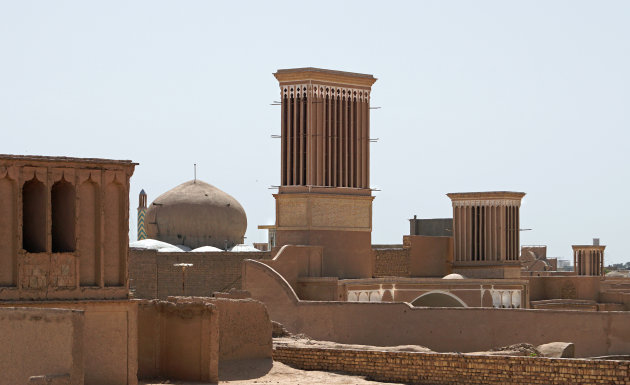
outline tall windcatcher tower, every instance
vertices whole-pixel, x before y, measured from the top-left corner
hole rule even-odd
[[[324,275],[345,278],[371,277],[371,233],[372,199],[369,181],[370,91],[376,79],[371,75],[311,68],[281,69],[274,74],[280,85],[281,99],[281,183],[276,199],[277,247],[287,244],[318,245],[324,247]]]
[[[147,195],[143,189],[142,189],[139,195],[139,205],[137,211],[137,240],[147,239],[147,236],[145,224],[145,219],[147,208]]]

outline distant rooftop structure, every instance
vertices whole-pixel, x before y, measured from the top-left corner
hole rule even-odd
[[[450,237],[453,236],[453,219],[451,218],[418,219],[414,214],[414,218],[410,219],[410,235],[433,236],[446,236]]]

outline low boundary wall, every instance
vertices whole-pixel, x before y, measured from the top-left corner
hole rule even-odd
[[[52,308],[78,310],[83,312],[84,325],[82,333],[84,378],[85,384],[94,385],[137,385],[137,379],[137,307],[136,303],[128,300],[78,300],[74,301],[42,301],[0,302],[0,309],[7,307],[14,307],[23,309],[38,308],[48,310]],[[41,343],[32,345],[43,349]],[[42,338],[47,334],[42,332],[38,338]],[[51,373],[37,373],[38,375]]]
[[[485,351],[491,348],[525,342],[538,345],[554,341],[574,342],[576,357],[589,357],[611,355],[624,355],[630,353],[630,312],[601,311],[597,312],[521,309],[459,308],[418,308],[406,303],[385,302],[381,303],[362,302],[300,301],[296,294],[284,277],[267,265],[257,261],[249,260],[244,262],[243,285],[253,297],[266,305],[272,320],[282,323],[287,330],[293,333],[303,333],[314,339],[354,344],[381,346],[404,345],[410,344],[424,346],[434,351],[445,352],[464,352]]]
[[[421,384],[555,384],[630,384],[629,371],[630,361],[596,361],[581,359],[562,359],[504,356],[483,356],[446,353],[388,352],[311,348],[275,347],[273,359],[300,369],[333,371],[365,376],[378,381],[384,381]]]

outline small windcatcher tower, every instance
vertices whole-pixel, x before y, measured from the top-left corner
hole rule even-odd
[[[145,224],[145,220],[147,209],[147,195],[143,189],[142,189],[139,195],[139,205],[137,211],[137,240],[147,239],[147,234]]]
[[[579,275],[600,276],[604,275],[604,252],[605,246],[600,245],[599,238],[593,238],[593,245],[573,245],[574,265],[575,273]]]
[[[458,273],[470,278],[519,278],[521,266],[519,259],[520,237],[520,217],[519,212],[522,198],[526,193],[518,192],[494,191],[488,192],[453,193],[446,195],[451,199],[453,208],[453,272]]]
[[[371,277],[371,233],[372,199],[369,178],[370,95],[371,87],[376,80],[372,75],[361,74],[312,68],[280,69],[274,75],[279,82],[281,95],[281,185],[276,198],[276,222],[277,230],[276,243],[278,247],[288,244],[324,246],[323,273],[328,276],[347,278]]]

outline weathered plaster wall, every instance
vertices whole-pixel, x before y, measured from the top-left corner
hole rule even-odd
[[[138,323],[139,330],[138,339],[138,377],[143,379],[164,378],[175,380],[206,382],[218,382],[218,352],[219,348],[218,337],[218,312],[214,305],[207,303],[178,303],[155,300],[139,300]]]
[[[422,236],[403,236],[403,245],[409,250],[409,272],[412,277],[442,277],[450,273],[453,259],[453,237]]]
[[[169,296],[189,295],[196,296],[209,296],[216,291],[226,291],[232,288],[241,289],[242,260],[247,259],[270,259],[270,252],[242,252],[172,253],[160,253],[154,250],[143,250],[131,248],[129,254],[129,267],[130,287],[136,298],[152,299],[156,298],[165,299]],[[178,263],[193,263],[192,267],[186,268],[185,284],[186,292],[183,292],[182,283],[183,278],[182,268],[173,266]]]
[[[277,246],[290,245],[310,245],[323,247],[323,276],[346,278],[362,278],[371,277],[373,273],[373,256],[371,246],[371,233],[366,231],[322,230],[277,230],[276,242]]]
[[[293,290],[283,278],[268,266],[256,261],[245,261],[243,287],[251,293],[253,298],[261,301],[266,305],[272,320],[282,323],[290,332],[303,333],[315,339],[382,346],[391,345],[416,344],[426,346],[437,351],[482,351],[494,347],[526,342],[536,345],[553,341],[566,341],[575,343],[576,355],[580,357],[630,353],[630,313],[620,312],[582,312],[520,309],[430,308],[415,308],[405,303],[362,303],[299,301]]]
[[[536,384],[630,384],[629,375],[629,365],[627,361],[599,361],[575,359],[561,359],[505,356],[483,356],[434,353],[365,351],[329,349],[278,347],[274,350],[274,359],[294,367],[306,370],[320,370],[340,372],[363,376],[379,381],[437,385],[457,384],[478,385],[495,384],[523,385]]]
[[[59,309],[25,308],[0,308],[0,385],[6,385],[27,384],[30,376],[69,374],[69,385],[82,385],[84,373],[83,360],[83,352],[84,312]]]
[[[113,301],[56,301],[34,302],[6,302],[0,303],[0,309],[6,307],[33,308],[59,308],[84,311],[84,329],[83,333],[85,385],[137,385],[137,368],[137,305],[130,301]]]
[[[604,278],[597,276],[540,276],[522,277],[529,280],[530,294],[530,300],[534,301],[552,299],[578,299],[598,301],[599,297],[600,285]]]

